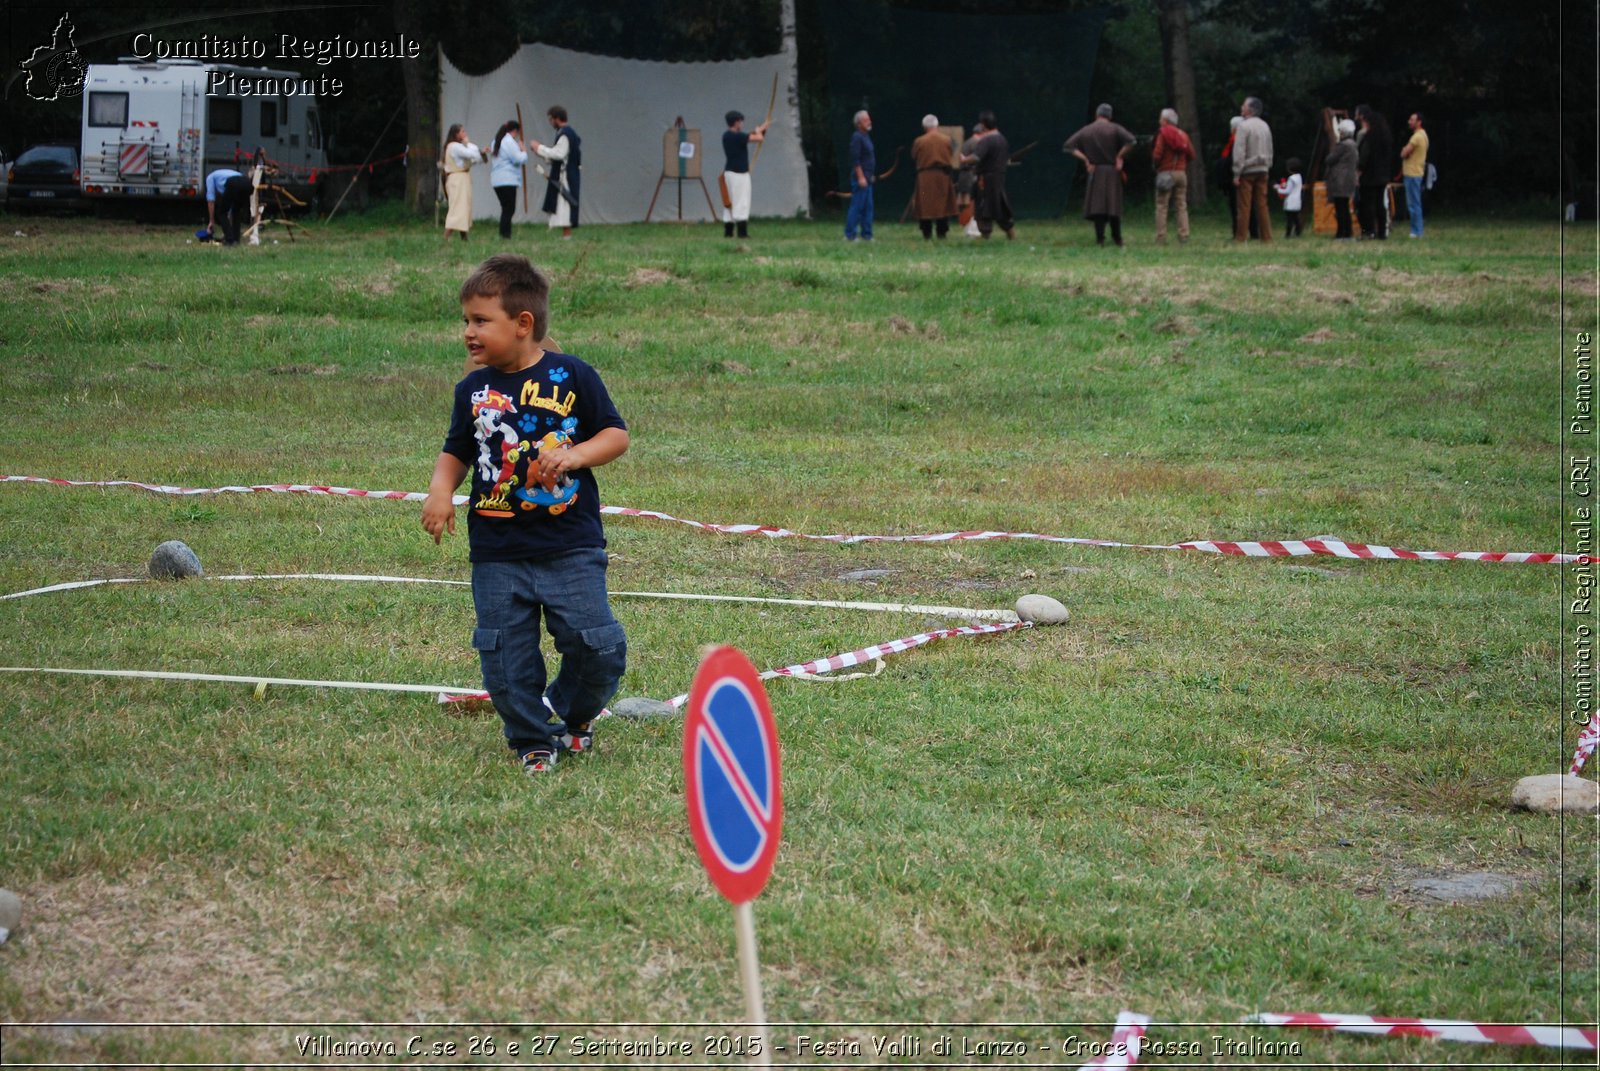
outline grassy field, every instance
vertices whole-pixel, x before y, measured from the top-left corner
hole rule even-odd
[[[189,226],[8,216],[0,233],[0,473],[189,485],[308,483],[423,491],[462,365],[456,288],[477,259],[505,248],[528,253],[554,277],[553,336],[601,370],[632,431],[632,450],[598,474],[605,503],[808,533],[1034,532],[1151,544],[1324,536],[1427,550],[1559,551],[1562,534],[1561,287],[1592,317],[1595,275],[1560,269],[1557,226],[1530,220],[1432,218],[1425,242],[1231,244],[1218,217],[1202,216],[1189,245],[1157,249],[1139,207],[1125,253],[1096,249],[1084,222],[1025,222],[1016,243],[931,242],[886,222],[876,243],[846,245],[834,223],[758,222],[748,244],[670,225],[584,228],[570,244],[528,227],[504,244],[485,226],[464,246],[390,215],[311,226],[311,238],[230,251],[188,243]],[[1342,1012],[1520,1022],[1596,1021],[1596,824],[1509,811],[1516,779],[1565,769],[1575,733],[1563,717],[1560,566],[1244,558],[1014,541],[857,545],[712,534],[654,519],[609,518],[612,589],[1008,607],[1028,591],[1059,597],[1073,621],[986,639],[952,639],[894,657],[876,679],[768,686],[783,740],[786,834],[771,884],[755,905],[769,1017],[785,1024],[1038,1023],[942,1030],[957,1040],[1024,1039],[1032,1063],[1066,1060],[1062,1039],[1104,1040],[1125,1006],[1170,1024],[1234,1024],[1253,1011]],[[337,1039],[456,1044],[455,1058],[510,1063],[504,1043],[587,1024],[742,1020],[731,913],[705,879],[686,831],[677,721],[602,722],[598,753],[530,783],[510,760],[493,713],[458,713],[415,695],[7,674],[0,687],[0,880],[24,899],[25,924],[0,951],[0,1019],[12,1023],[268,1023],[258,1027],[7,1026],[5,1062],[298,1062],[319,1022]],[[470,595],[459,587],[202,580],[73,590],[0,603],[0,663],[473,686]],[[185,540],[213,575],[316,572],[466,579],[465,532],[436,549],[410,503],[268,494],[176,498],[130,489],[0,486],[0,591],[141,573],[157,542]],[[622,694],[664,699],[686,690],[702,645],[733,642],[764,669],[851,650],[949,623],[917,614],[617,598],[631,653]],[[1165,1024],[1151,1066],[1216,1064],[1211,1035],[1299,1045],[1239,1065],[1558,1062],[1556,1051]],[[1425,898],[1418,881],[1483,871],[1516,879],[1511,894],[1457,905]],[[851,1062],[802,1051],[796,1037],[870,1039],[888,1026],[778,1027],[779,1063]],[[493,1033],[496,1054],[469,1053],[467,1039]],[[655,1030],[577,1030],[639,1039]]]

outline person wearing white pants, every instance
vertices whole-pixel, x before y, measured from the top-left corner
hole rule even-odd
[[[723,223],[725,237],[734,237],[736,231],[739,238],[748,238],[747,225],[751,207],[750,144],[763,142],[768,125],[765,121],[747,134],[743,129],[744,115],[736,110],[728,112],[725,117],[728,128],[723,135],[723,145],[726,162],[721,178],[724,195]]]

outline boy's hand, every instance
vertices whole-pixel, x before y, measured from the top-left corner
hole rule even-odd
[[[434,538],[436,545],[440,545],[445,531],[455,535],[455,507],[452,493],[431,493],[425,501],[422,512],[422,526]]]
[[[549,449],[541,450],[537,458],[538,471],[537,480],[547,491],[553,492],[569,470],[576,467],[571,452],[571,444],[563,444],[559,449]]]

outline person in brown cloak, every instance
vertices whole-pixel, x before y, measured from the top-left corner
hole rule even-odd
[[[1104,246],[1106,229],[1109,223],[1113,244],[1122,247],[1121,220],[1123,209],[1123,187],[1126,180],[1123,164],[1124,157],[1136,141],[1135,135],[1114,121],[1111,104],[1103,103],[1097,107],[1095,120],[1080,129],[1067,140],[1063,148],[1084,163],[1088,179],[1083,216],[1094,223],[1097,244]]]
[[[914,196],[915,214],[924,239],[931,239],[936,229],[938,238],[946,239],[950,220],[958,212],[952,175],[953,144],[950,136],[939,132],[938,118],[930,113],[921,120],[925,132],[913,142],[911,153],[916,172],[916,183]]]

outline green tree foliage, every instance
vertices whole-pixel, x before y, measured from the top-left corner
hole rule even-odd
[[[1245,94],[1263,97],[1283,156],[1308,156],[1321,107],[1352,109],[1365,102],[1385,114],[1399,136],[1411,111],[1423,111],[1432,143],[1431,156],[1451,197],[1549,196],[1557,191],[1562,152],[1561,125],[1555,119],[1561,96],[1559,58],[1566,47],[1574,120],[1569,125],[1574,144],[1589,146],[1574,158],[1592,162],[1594,141],[1594,75],[1592,57],[1580,55],[1595,42],[1595,6],[1530,4],[1522,0],[1304,0],[1291,4],[1255,0],[1195,0],[1198,67],[1203,92],[1223,123]]]
[[[450,62],[469,74],[487,73],[504,63],[521,43],[542,43],[577,51],[638,59],[689,62],[735,59],[775,53],[780,49],[779,0],[662,0],[644,5],[632,0],[491,0],[473,4],[469,14],[440,27],[440,37]]]

